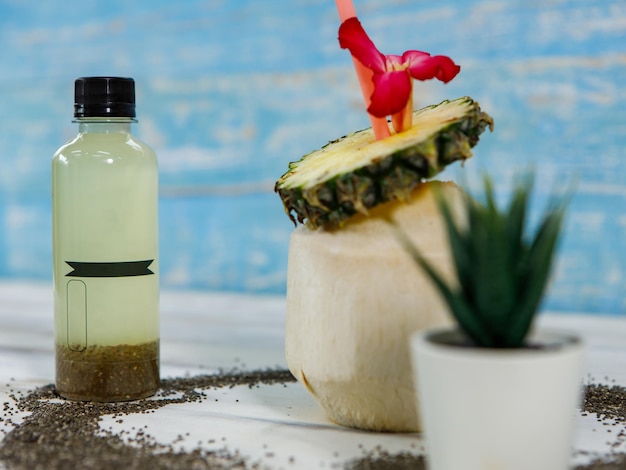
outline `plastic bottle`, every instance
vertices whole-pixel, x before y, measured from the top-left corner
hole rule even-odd
[[[159,386],[158,174],[156,156],[150,148],[131,134],[131,124],[135,122],[135,88],[133,78],[101,77],[85,77],[75,80],[75,121],[79,126],[79,134],[55,153],[52,163],[53,241],[53,262],[55,309],[56,387],[59,394],[71,400],[108,402],[140,399],[154,394]]]

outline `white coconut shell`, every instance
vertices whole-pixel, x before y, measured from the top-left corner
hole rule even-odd
[[[451,324],[451,318],[439,294],[420,268],[398,242],[385,219],[390,217],[399,225],[428,260],[450,281],[454,281],[454,271],[447,242],[447,235],[431,189],[437,184],[456,210],[465,194],[453,183],[430,182],[423,184],[412,193],[409,202],[390,202],[377,207],[367,216],[356,216],[340,229],[329,231],[299,226],[290,238],[288,269],[286,334],[286,360],[293,375],[305,386],[334,422],[345,426],[378,431],[419,431],[420,427],[414,382],[412,378],[409,337],[415,330]]]

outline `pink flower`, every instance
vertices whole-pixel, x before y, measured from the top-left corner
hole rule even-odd
[[[343,22],[339,29],[339,42],[341,47],[349,50],[352,56],[372,72],[372,80],[375,87],[367,110],[372,116],[381,117],[391,116],[397,131],[405,129],[407,114],[412,111],[412,79],[423,80],[435,78],[445,83],[453,79],[461,69],[448,56],[432,56],[428,53],[414,50],[404,52],[402,56],[381,54],[367,34],[356,17],[351,17]],[[396,126],[399,122],[401,129]],[[410,127],[410,114],[408,123]]]

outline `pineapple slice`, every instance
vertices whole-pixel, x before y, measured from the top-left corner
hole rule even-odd
[[[356,132],[330,143],[290,164],[289,169],[276,183],[275,191],[280,195],[287,213],[293,222],[306,223],[312,230],[318,227],[333,228],[342,224],[356,213],[367,214],[370,209],[384,202],[396,199],[406,200],[411,192],[423,179],[432,177],[440,172],[450,163],[472,157],[471,149],[478,141],[480,135],[487,126],[493,128],[493,119],[481,110],[478,103],[467,96],[420,109],[413,113],[413,128],[380,141],[375,141],[371,128]]]

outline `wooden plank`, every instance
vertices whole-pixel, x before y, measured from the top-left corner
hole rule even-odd
[[[76,130],[71,123],[73,79],[82,75],[112,74],[134,76],[138,84],[139,134],[155,147],[160,157],[163,278],[166,286],[274,293],[284,293],[288,236],[292,228],[270,187],[294,159],[350,131],[368,126],[348,53],[337,46],[338,19],[333,1],[293,0],[289,2],[220,1],[82,2],[68,11],[59,0],[35,3],[0,2],[0,94],[0,277],[49,278],[49,155]],[[551,309],[626,314],[626,158],[626,4],[621,0],[476,1],[446,0],[436,2],[355,0],[357,12],[370,35],[384,53],[399,53],[412,48],[450,56],[462,66],[462,73],[447,86],[432,81],[416,85],[416,106],[464,95],[475,97],[496,120],[496,132],[484,136],[471,162],[445,172],[445,177],[468,175],[470,180],[485,170],[497,178],[499,195],[506,194],[513,173],[532,165],[537,171],[543,200],[555,187],[578,181],[557,273],[546,306]]]

